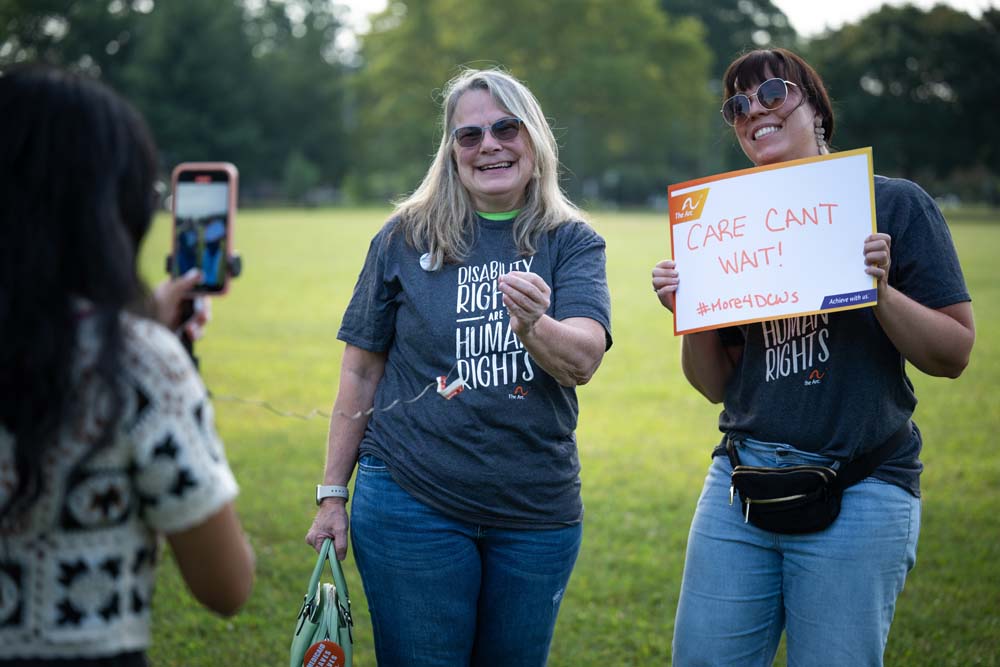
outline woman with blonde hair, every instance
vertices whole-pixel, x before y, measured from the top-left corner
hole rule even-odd
[[[339,559],[346,557],[348,481],[357,467],[350,526],[356,558],[371,612],[379,665],[545,665],[560,604],[581,544],[583,515],[575,431],[578,411],[575,387],[590,380],[611,343],[609,295],[605,275],[604,242],[558,188],[557,144],[536,99],[523,84],[500,70],[467,70],[451,81],[445,91],[441,145],[420,187],[397,208],[373,241],[337,337],[346,343],[329,435],[324,481],[317,489],[318,513],[306,541],[315,546],[332,537]],[[417,396],[435,381],[441,395]]]

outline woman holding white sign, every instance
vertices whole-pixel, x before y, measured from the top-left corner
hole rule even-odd
[[[342,560],[347,549],[347,482],[358,465],[349,531],[371,613],[378,665],[408,667],[466,665],[545,665],[559,607],[581,544],[583,512],[575,431],[578,411],[575,386],[589,382],[611,343],[609,293],[605,277],[604,242],[559,190],[557,144],[537,100],[523,84],[499,70],[466,71],[451,82],[445,90],[440,148],[420,187],[396,211],[373,241],[337,336],[346,343],[339,390],[330,426],[324,482],[316,495],[320,508],[306,540],[315,547],[331,536]],[[420,394],[437,377],[440,396]]]
[[[970,298],[946,223],[932,198],[913,182],[875,176],[877,232],[859,242],[857,268],[877,280],[877,306],[755,323],[684,335],[681,364],[688,381],[713,403],[724,403],[718,426],[725,436],[718,445],[692,523],[674,633],[674,665],[771,665],[783,630],[787,633],[788,665],[881,665],[897,597],[915,561],[919,519],[920,432],[910,419],[917,401],[904,362],[930,375],[957,378],[967,365],[975,335]],[[725,73],[723,114],[748,158],[758,166],[827,154],[834,127],[832,108],[821,78],[804,60],[785,49],[752,51],[733,62]],[[661,303],[672,311],[681,269],[667,259],[653,269],[652,285]]]

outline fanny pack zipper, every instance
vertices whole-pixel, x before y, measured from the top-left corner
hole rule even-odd
[[[782,467],[766,467],[738,465],[733,469],[733,473],[761,471],[765,472],[782,474],[804,472],[814,472],[820,474],[824,479],[828,481],[836,476],[836,471],[830,468],[822,466],[804,466]]]
[[[820,466],[767,467],[738,465],[733,470],[733,475],[743,472],[754,472],[761,471],[778,474],[799,473],[814,473],[819,475],[827,482],[836,477],[836,470]],[[743,499],[745,507],[745,524],[749,521],[750,504],[770,504],[795,500],[805,498],[808,494],[797,494],[784,497],[758,500],[747,498]],[[735,491],[735,484],[730,485],[730,505],[734,503]]]

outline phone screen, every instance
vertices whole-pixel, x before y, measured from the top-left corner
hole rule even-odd
[[[202,282],[196,289],[205,292],[223,292],[226,285],[226,265],[229,242],[231,214],[230,207],[230,189],[233,185],[230,174],[223,170],[182,171],[178,174],[174,194],[175,237],[174,242],[174,263],[176,275],[182,275],[192,268],[198,268],[202,274]]]

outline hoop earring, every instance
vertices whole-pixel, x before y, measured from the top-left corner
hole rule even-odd
[[[816,138],[816,141],[820,155],[825,155],[830,153],[828,146],[825,140],[825,130],[823,126],[823,121],[821,117],[817,116],[814,120],[814,130]]]

